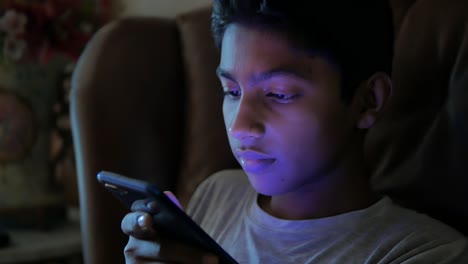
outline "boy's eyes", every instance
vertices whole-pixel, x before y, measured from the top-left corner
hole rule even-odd
[[[281,93],[267,92],[265,95],[266,97],[271,99],[276,102],[281,103],[289,103],[293,101],[299,97],[300,96],[299,94],[291,93]],[[238,89],[228,89],[224,91],[224,95],[225,97],[229,97],[233,99],[238,99],[241,95],[241,91]]]
[[[236,97],[240,97],[241,95],[240,90],[225,90],[224,93],[225,98],[227,96],[234,98]]]
[[[280,103],[289,103],[293,101],[298,98],[299,95],[297,94],[292,94],[274,93],[270,92],[266,94],[266,96],[271,98],[277,102]]]

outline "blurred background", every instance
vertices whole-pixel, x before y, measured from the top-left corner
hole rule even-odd
[[[95,32],[105,24],[120,17],[137,16],[149,16],[171,18],[190,10],[210,5],[212,0],[0,0],[0,263],[82,263],[79,224],[79,208],[74,151],[70,128],[69,107],[70,80],[78,58]]]

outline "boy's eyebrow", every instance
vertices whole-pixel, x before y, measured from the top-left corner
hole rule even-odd
[[[304,73],[300,72],[299,70],[288,67],[278,67],[258,74],[251,77],[250,82],[255,83],[266,81],[275,77],[286,76],[297,78],[303,80],[307,80],[307,79]]]
[[[269,80],[269,79],[280,76],[290,76],[304,80],[308,80],[308,79],[304,73],[296,69],[295,69],[288,67],[279,67],[263,72],[262,72],[253,76],[249,79],[249,82],[254,83],[256,83]],[[220,77],[231,80],[231,81],[236,82],[235,78],[227,71],[223,70],[222,68],[218,67],[216,71],[217,76]]]
[[[224,70],[218,66],[216,70],[216,73],[218,77],[220,77],[231,80],[231,81],[236,82],[234,77],[228,72]]]

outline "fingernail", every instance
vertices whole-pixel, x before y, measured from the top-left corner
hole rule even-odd
[[[137,218],[137,220],[138,226],[143,230],[149,229],[148,228],[147,223],[148,221],[146,215],[142,215]]]

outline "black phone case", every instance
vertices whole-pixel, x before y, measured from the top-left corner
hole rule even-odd
[[[157,226],[158,233],[169,238],[206,250],[218,256],[221,263],[232,264],[238,263],[215,241],[202,229],[183,211],[179,208],[161,191],[155,186],[144,181],[126,177],[112,172],[103,171],[97,174],[97,180],[118,199],[130,209],[134,201],[146,199],[155,199],[158,204],[158,213],[153,216],[154,225]]]

